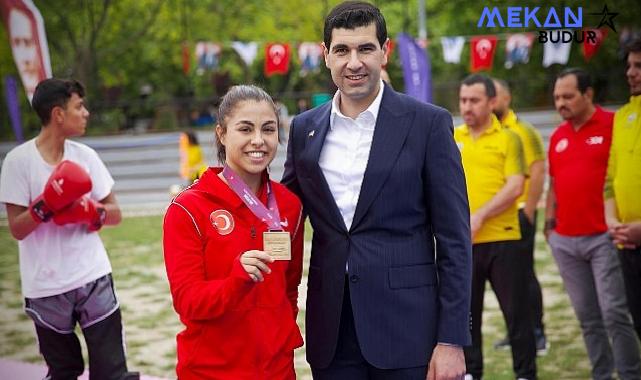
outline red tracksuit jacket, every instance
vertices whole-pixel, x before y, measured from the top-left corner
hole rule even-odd
[[[164,219],[163,236],[164,256],[174,307],[186,328],[177,335],[177,375],[180,380],[199,379],[294,379],[293,349],[304,344],[296,322],[298,287],[301,280],[304,230],[300,200],[282,185],[272,182],[272,188],[279,208],[282,226],[292,236],[292,261],[276,261],[270,265],[272,272],[266,275],[264,282],[254,283],[242,267],[238,257],[247,250],[263,250],[263,233],[268,226],[257,218],[227,184],[217,176],[222,168],[209,168],[200,180],[177,196],[170,205]],[[267,200],[265,185],[258,192],[258,197],[265,205]]]

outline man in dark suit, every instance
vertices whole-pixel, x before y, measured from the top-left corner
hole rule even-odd
[[[447,111],[397,93],[380,79],[381,67],[386,63],[389,46],[384,18],[378,9],[367,2],[346,2],[335,7],[326,18],[324,32],[325,61],[338,90],[331,102],[297,116],[292,122],[283,182],[300,196],[314,230],[309,272],[306,317],[307,357],[315,379],[460,379],[466,374],[462,346],[470,344],[469,319],[471,268],[470,215],[460,154],[454,141],[451,115]]]

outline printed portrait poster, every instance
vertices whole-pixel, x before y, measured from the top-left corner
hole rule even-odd
[[[319,71],[320,65],[323,55],[323,49],[321,44],[316,42],[302,42],[298,47],[298,54],[301,66],[300,71],[303,76],[311,72],[315,72]]]
[[[52,76],[49,52],[43,20],[41,14],[31,0],[0,0],[0,14],[9,38],[13,56],[26,94],[31,102],[36,85],[41,81]]]
[[[205,41],[201,41],[196,44],[196,51],[195,51],[198,64],[198,69],[201,73],[208,70],[214,70],[218,68],[222,49],[221,45],[213,42]]]
[[[530,53],[534,39],[533,33],[517,33],[509,36],[506,43],[506,48],[505,55],[506,53],[505,67],[508,69],[512,68],[515,64],[525,64],[529,62]]]

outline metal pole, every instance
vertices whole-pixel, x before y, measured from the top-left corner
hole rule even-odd
[[[426,40],[427,36],[426,27],[426,13],[425,8],[426,10],[425,0],[418,0],[418,38],[423,41]]]

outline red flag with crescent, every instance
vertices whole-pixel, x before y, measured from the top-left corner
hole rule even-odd
[[[182,52],[181,51],[182,65],[183,73],[188,76],[190,69],[190,62],[191,58],[188,43],[185,41],[183,41],[181,46]]]
[[[583,43],[583,52],[584,58],[586,62],[590,61],[593,56],[597,53],[607,35],[608,30],[603,28],[604,29],[587,29],[583,31],[584,42]],[[593,33],[594,38],[588,38],[588,34],[589,32]]]
[[[266,45],[265,52],[266,53],[264,70],[267,77],[276,74],[284,75],[289,71],[290,52],[290,46],[286,43],[270,43]]]
[[[493,62],[497,44],[497,36],[476,36],[471,38],[471,71],[475,72],[483,70],[492,70]]]

